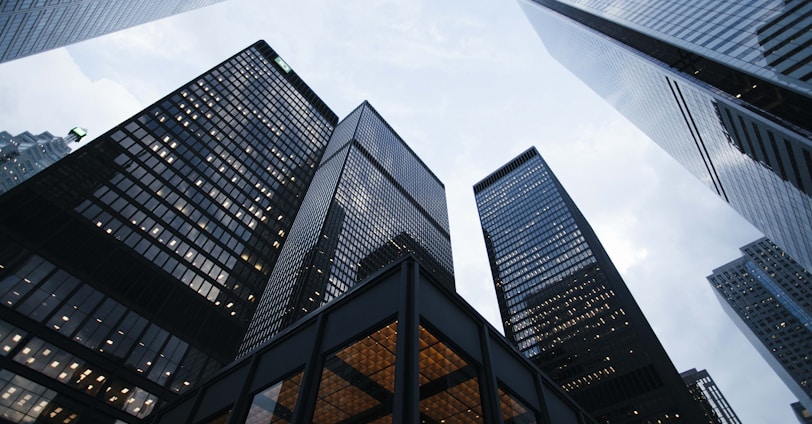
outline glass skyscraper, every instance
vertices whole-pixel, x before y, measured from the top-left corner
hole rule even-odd
[[[224,0],[7,0],[0,3],[0,63],[81,41],[172,15],[219,2]]]
[[[594,420],[554,383],[518,352],[461,297],[434,278],[435,274],[412,257],[405,257],[391,263],[351,291],[298,321],[268,342],[156,414],[153,424],[201,423],[292,424],[383,423],[394,424],[439,423],[478,424],[596,424]]]
[[[768,239],[763,238],[741,248],[742,257],[714,270],[708,279],[725,311],[807,410],[812,410],[812,297],[810,293],[812,286],[812,275]]]
[[[518,0],[551,55],[593,89],[760,230],[807,268],[812,268],[812,154],[812,50],[809,27],[812,17],[812,4],[802,0],[758,0],[736,1],[706,0]]]
[[[711,417],[711,423],[716,424],[741,424],[740,420],[714,381],[706,370],[701,370],[691,369],[680,374],[689,391],[694,398],[704,409],[707,416]]]
[[[26,132],[13,136],[5,131],[0,132],[0,194],[4,193],[69,154],[71,150],[69,144],[80,140],[86,134],[85,130],[77,127],[71,130],[66,137],[56,137],[47,131],[37,135]]]
[[[523,354],[534,362],[599,421],[607,423],[673,422],[699,423],[708,421],[695,405],[672,363],[592,229],[535,148],[531,148],[475,185],[474,190],[506,337],[513,342]]]
[[[101,423],[138,422],[163,401],[172,399],[233,360],[338,118],[267,44],[260,41],[186,84],[14,189],[0,196],[0,417],[13,422],[86,422]]]
[[[314,310],[349,290],[359,281],[401,256],[409,254],[414,255],[447,287],[454,288],[453,270],[446,199],[444,185],[426,166],[372,107],[365,101],[337,125],[291,230],[290,238],[281,253],[241,349],[241,356]]]

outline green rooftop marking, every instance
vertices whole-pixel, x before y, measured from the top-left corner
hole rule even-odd
[[[76,127],[72,129],[71,128],[70,132],[76,135],[80,138],[85,137],[87,134],[86,130],[83,130],[85,129],[78,127]]]
[[[277,56],[274,60],[283,70],[285,73],[289,73],[292,69],[281,57]]]

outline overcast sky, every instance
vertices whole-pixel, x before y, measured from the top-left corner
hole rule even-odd
[[[78,44],[0,65],[0,129],[13,133],[49,131],[60,136],[76,125],[88,128],[90,140],[258,39],[265,39],[341,118],[366,98],[446,185],[458,292],[501,331],[500,320],[471,186],[534,144],[595,229],[679,371],[692,368],[707,369],[744,423],[796,423],[789,406],[795,399],[721,309],[705,277],[715,268],[740,256],[738,248],[761,235],[603,101],[549,57],[514,0],[409,0],[302,0],[295,2],[248,0],[228,0],[217,5]]]

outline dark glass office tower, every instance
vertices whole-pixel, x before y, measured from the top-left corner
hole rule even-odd
[[[706,370],[701,370],[691,369],[680,374],[680,376],[688,388],[695,401],[699,403],[704,410],[707,416],[711,418],[711,423],[726,424],[741,424],[740,420],[714,381]]]
[[[184,85],[85,146],[0,197],[0,405],[0,416],[13,422],[134,422],[150,413],[160,401],[172,399],[233,359],[338,118],[266,43],[259,42]]]
[[[812,4],[803,0],[774,1],[770,0],[723,1],[711,0],[518,0],[551,55],[559,61],[732,206],[739,213],[807,268],[812,268],[812,196],[812,64],[809,26]]]
[[[28,0],[7,0],[0,3],[0,63],[29,55],[56,48],[194,9],[219,2],[224,0]]]
[[[369,423],[411,424],[417,423],[594,424],[593,420],[534,365],[520,354],[458,295],[434,278],[434,274],[409,255],[380,269],[353,290],[292,325],[265,344],[156,414],[155,424],[197,423],[238,423],[253,424],[286,423],[302,424]]]
[[[71,150],[68,144],[80,141],[86,134],[84,129],[76,127],[70,131],[66,137],[56,137],[47,131],[37,135],[26,132],[13,136],[5,131],[0,132],[0,194],[4,193],[69,154]]]
[[[357,282],[399,257],[408,254],[414,255],[446,286],[454,288],[453,269],[444,185],[426,166],[372,107],[365,101],[337,125],[290,233],[290,238],[281,253],[241,349],[241,355],[250,351],[284,328],[352,288]]]
[[[741,248],[742,257],[716,269],[708,278],[724,310],[808,411],[812,409],[812,327],[812,297],[810,291],[812,284],[812,275],[803,268],[769,239],[763,238]]]
[[[474,190],[506,336],[527,357],[533,361],[599,421],[607,423],[673,422],[698,423],[708,421],[694,404],[683,382],[616,269],[591,228],[535,148],[531,148],[475,185]]]

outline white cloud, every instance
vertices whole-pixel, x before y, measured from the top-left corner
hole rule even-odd
[[[108,78],[92,79],[83,73],[63,48],[13,61],[0,66],[0,115],[3,121],[0,127],[14,134],[26,131],[34,133],[49,131],[55,135],[65,135],[72,127],[79,126],[87,128],[89,132],[88,140],[108,130],[110,123],[122,121],[139,109],[141,105],[126,87]]]

